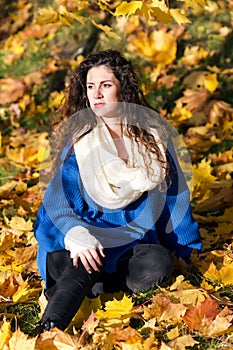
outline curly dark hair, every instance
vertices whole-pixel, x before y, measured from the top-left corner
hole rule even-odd
[[[127,110],[125,114],[125,123],[127,136],[135,140],[140,145],[144,145],[150,152],[155,153],[158,159],[166,170],[167,174],[169,166],[162,156],[160,149],[149,129],[155,127],[162,140],[168,139],[168,132],[156,110],[151,107],[146,100],[142,91],[139,85],[139,80],[136,71],[131,62],[124,57],[119,51],[110,49],[94,53],[89,55],[78,67],[71,78],[69,86],[65,90],[64,104],[62,104],[59,111],[60,115],[59,123],[63,122],[69,119],[73,121],[63,125],[55,135],[61,149],[61,151],[57,157],[61,162],[60,155],[65,144],[67,145],[67,136],[73,145],[77,141],[96,126],[96,120],[95,115],[88,106],[88,102],[86,84],[87,73],[91,68],[104,65],[110,69],[118,80],[120,84],[120,100],[127,105],[134,106]],[[138,110],[137,106],[143,106],[148,108]],[[85,113],[81,112],[85,109]],[[72,136],[70,135],[72,129]]]
[[[87,73],[91,68],[103,65],[111,69],[120,84],[120,100],[125,102],[148,106],[143,94],[139,87],[138,78],[131,62],[122,56],[121,53],[115,50],[107,50],[89,55],[79,66],[71,79],[70,84],[66,92],[66,100],[60,111],[62,120],[66,118],[80,110],[86,108],[88,99],[87,97],[86,82]]]

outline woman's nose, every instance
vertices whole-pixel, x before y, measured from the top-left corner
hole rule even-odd
[[[99,86],[100,87],[96,87],[94,93],[94,98],[98,98],[102,97],[101,87]]]

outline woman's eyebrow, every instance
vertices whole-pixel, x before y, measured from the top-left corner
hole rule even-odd
[[[100,84],[108,82],[112,82],[112,80],[108,79],[106,80],[100,81]],[[96,84],[93,82],[86,82],[86,84]]]

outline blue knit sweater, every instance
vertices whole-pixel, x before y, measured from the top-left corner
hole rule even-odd
[[[161,192],[157,187],[153,190],[142,194],[137,200],[122,209],[110,209],[98,206],[88,195],[84,188],[80,177],[79,170],[75,155],[71,154],[56,173],[46,190],[43,202],[39,210],[35,227],[35,236],[39,245],[37,259],[40,275],[46,282],[46,261],[47,253],[65,249],[64,238],[67,232],[74,226],[84,226],[100,240],[105,249],[105,271],[110,273],[115,271],[117,259],[128,249],[136,244],[151,243],[159,243],[166,247],[174,254],[188,260],[193,248],[201,252],[202,245],[197,223],[192,216],[190,204],[190,195],[182,172],[173,156],[170,160],[170,176],[171,184],[166,192]]]

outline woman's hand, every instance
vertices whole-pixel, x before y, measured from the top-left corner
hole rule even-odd
[[[91,249],[87,249],[83,250],[77,254],[73,257],[73,265],[76,269],[78,266],[78,260],[80,259],[84,267],[88,273],[92,273],[93,270],[97,272],[101,271],[100,270],[100,268],[103,264],[101,260],[101,257],[105,258],[104,250],[102,247],[98,249],[95,248]]]
[[[105,256],[103,247],[99,240],[89,233],[89,232],[86,228],[77,226],[69,230],[64,239],[65,248],[70,251],[70,256],[73,261],[73,266],[77,268],[78,266],[78,260],[80,259],[85,268],[88,273],[95,271],[99,272],[102,265],[101,257],[104,258]]]

